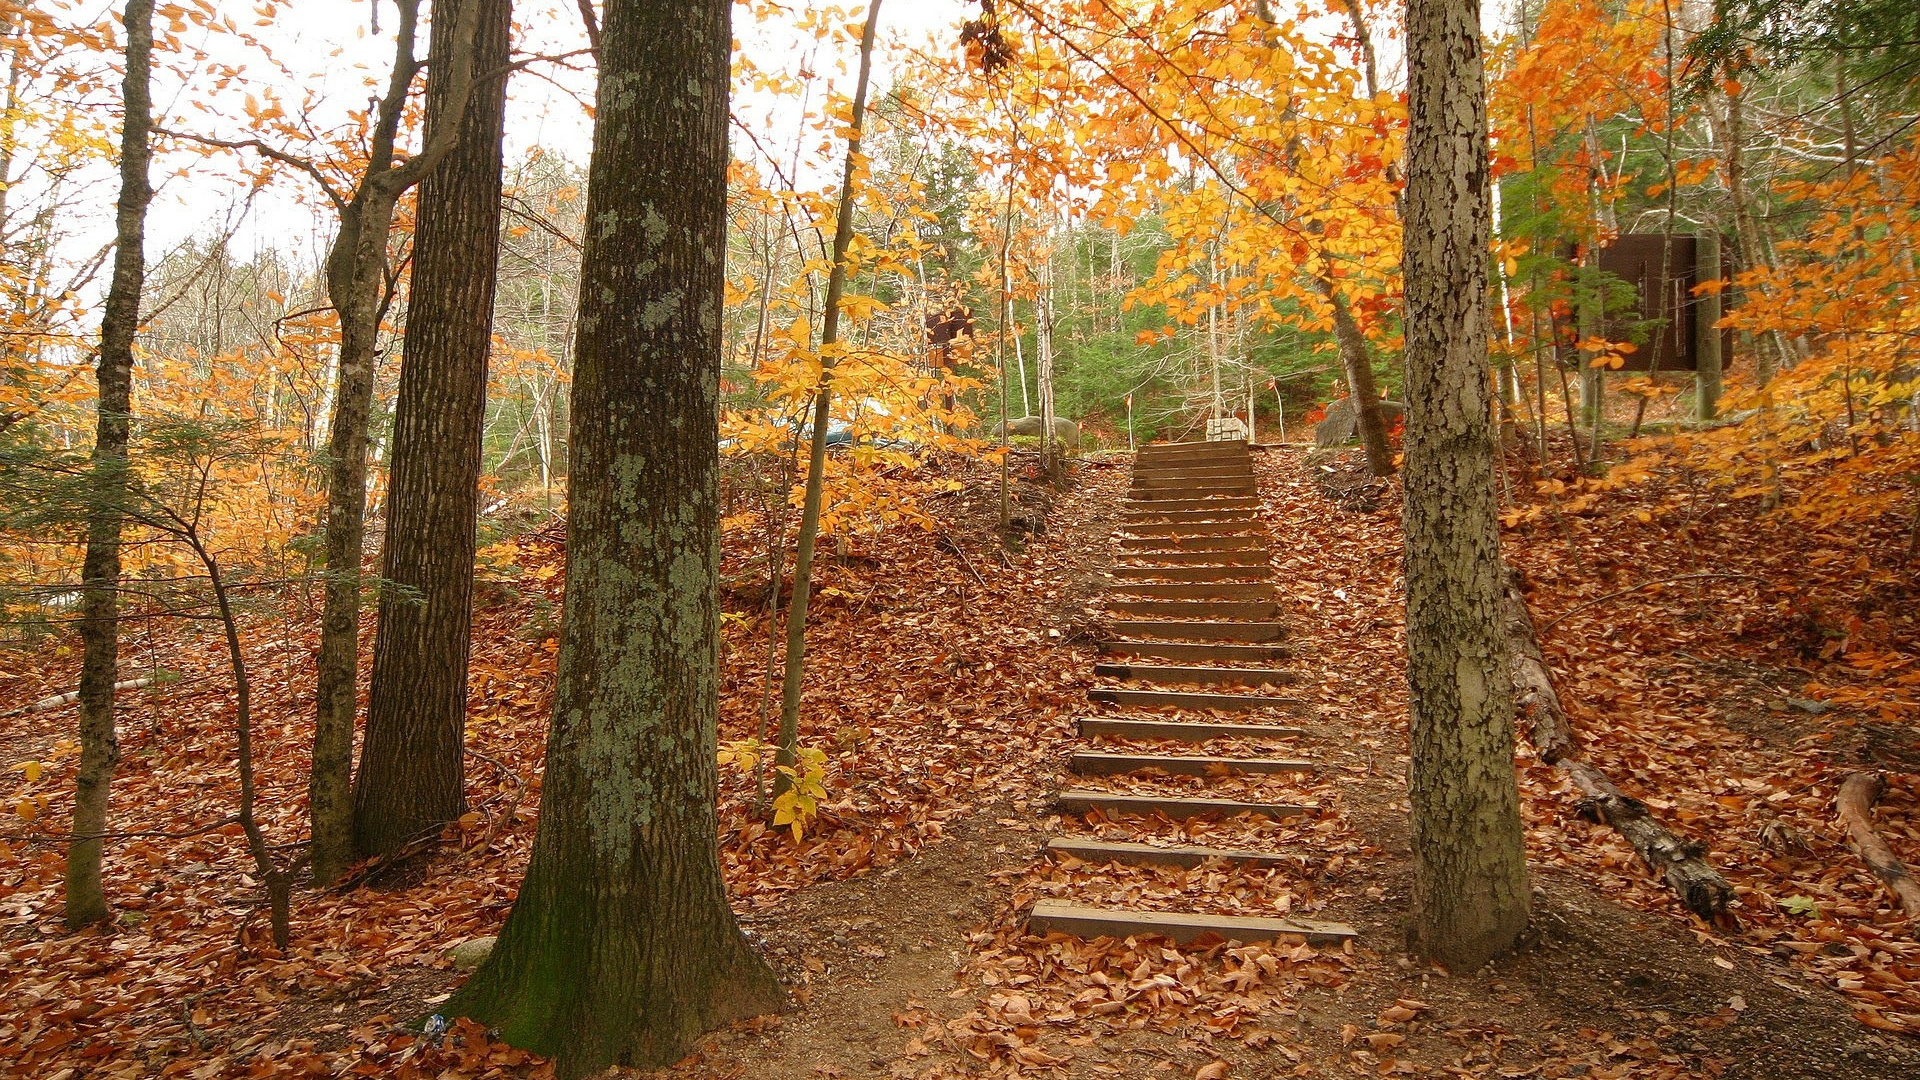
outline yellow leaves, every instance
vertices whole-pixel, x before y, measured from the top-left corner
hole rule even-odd
[[[45,768],[45,764],[37,760],[29,760],[15,764],[11,768],[22,773],[27,783],[31,784],[38,783],[42,776]]]

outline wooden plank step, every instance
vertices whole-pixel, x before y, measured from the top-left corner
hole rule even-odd
[[[1097,648],[1105,655],[1119,655],[1159,659],[1201,662],[1267,662],[1294,658],[1295,653],[1290,646],[1139,641],[1102,641]]]
[[[1189,522],[1205,522],[1254,523],[1260,520],[1255,511],[1250,509],[1211,510],[1207,509],[1152,511],[1125,510],[1118,516],[1122,528],[1147,524],[1179,524]]]
[[[1143,448],[1136,452],[1134,459],[1137,467],[1140,463],[1155,463],[1171,461],[1211,460],[1250,461],[1252,455],[1244,444],[1212,444],[1181,447]]]
[[[1301,677],[1297,672],[1267,668],[1261,669],[1109,663],[1097,663],[1094,668],[1095,677],[1144,681],[1167,684],[1227,685],[1285,685],[1299,682]]]
[[[1268,578],[1270,569],[1265,565],[1228,565],[1166,566],[1120,564],[1110,568],[1110,574],[1117,582],[1178,583],[1218,583],[1222,582],[1257,583]]]
[[[1225,775],[1272,775],[1314,771],[1318,767],[1306,760],[1277,758],[1242,758],[1196,755],[1161,755],[1127,754],[1085,751],[1072,753],[1069,760],[1069,772],[1084,776],[1111,776],[1156,769],[1170,774],[1196,776]]]
[[[1112,592],[1167,599],[1212,600],[1245,600],[1278,599],[1278,588],[1270,582],[1145,582],[1122,580],[1111,585]]]
[[[1216,457],[1176,457],[1172,458],[1159,458],[1136,462],[1132,471],[1133,475],[1174,472],[1216,474],[1232,474],[1250,477],[1254,475],[1250,459],[1243,457],[1238,458]]]
[[[1268,548],[1267,538],[1260,533],[1242,532],[1223,535],[1153,536],[1121,536],[1118,541],[1119,547],[1128,554],[1148,552],[1237,551]]]
[[[1196,565],[1223,566],[1258,566],[1264,569],[1270,563],[1271,553],[1265,549],[1237,549],[1221,551],[1122,551],[1122,557],[1128,559],[1130,565],[1165,566]]]
[[[1130,689],[1095,688],[1087,691],[1088,700],[1098,704],[1141,707],[1169,707],[1185,709],[1205,709],[1223,711],[1249,711],[1261,709],[1277,709],[1297,711],[1307,707],[1308,703],[1300,699],[1264,695]]]
[[[1185,537],[1231,535],[1255,535],[1260,527],[1260,522],[1250,517],[1237,520],[1215,520],[1156,523],[1122,522],[1120,526],[1123,533],[1137,537]]]
[[[1259,868],[1288,868],[1299,866],[1298,856],[1238,849],[1221,849],[1190,845],[1160,847],[1148,844],[1074,837],[1055,837],[1046,844],[1046,853],[1056,858],[1072,858],[1095,864],[1114,862],[1130,865],[1165,865],[1191,868],[1215,860]]]
[[[1189,499],[1213,497],[1224,498],[1247,498],[1257,495],[1257,483],[1251,478],[1167,476],[1136,477],[1130,486],[1127,495],[1128,499],[1177,498]]]
[[[1162,620],[1115,620],[1109,627],[1117,635],[1149,641],[1188,640],[1234,642],[1256,644],[1281,640],[1289,634],[1288,625],[1277,622],[1209,622]]]
[[[1105,606],[1110,610],[1132,616],[1181,619],[1272,620],[1280,614],[1280,606],[1272,600],[1194,600],[1148,598],[1109,600]]]
[[[1250,942],[1299,937],[1312,946],[1335,945],[1358,937],[1357,931],[1345,924],[1307,919],[1211,915],[1195,913],[1153,912],[1088,907],[1054,900],[1037,900],[1026,921],[1029,934],[1059,933],[1082,938],[1158,935],[1184,945],[1211,935],[1230,941]]]
[[[1226,817],[1249,814],[1280,820],[1318,814],[1318,806],[1284,803],[1257,803],[1238,800],[1195,797],[1123,794],[1086,789],[1071,789],[1059,793],[1054,804],[1062,813],[1083,814],[1096,811],[1108,816],[1127,814],[1141,816],[1163,815],[1171,820]]]
[[[1182,721],[1151,719],[1089,717],[1076,720],[1078,735],[1086,738],[1163,739],[1197,743],[1219,738],[1259,738],[1282,739],[1303,736],[1304,729],[1290,726],[1219,721]]]
[[[1121,505],[1122,513],[1198,510],[1213,512],[1256,512],[1260,505],[1257,498],[1242,496],[1229,496],[1214,498],[1202,498],[1184,495],[1127,499]]]

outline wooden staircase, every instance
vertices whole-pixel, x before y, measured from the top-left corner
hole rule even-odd
[[[1073,752],[1068,771],[1092,780],[1143,773],[1203,778],[1311,773],[1316,765],[1303,758],[1246,754],[1179,754],[1109,745],[1150,740],[1203,744],[1222,739],[1290,740],[1304,732],[1275,720],[1312,713],[1305,702],[1266,691],[1299,681],[1296,673],[1272,665],[1292,658],[1272,571],[1249,448],[1242,441],[1149,445],[1138,453],[1127,501],[1122,506],[1107,639],[1099,651],[1118,660],[1096,663],[1094,673],[1103,684],[1088,691],[1089,704],[1123,715],[1091,715],[1078,720],[1079,737],[1101,745]],[[1037,903],[1027,919],[1030,931],[1091,937],[1159,934],[1183,943],[1209,935],[1243,941],[1289,938],[1327,945],[1357,936],[1350,926],[1313,920],[1102,908],[1051,899]],[[1201,797],[1186,791],[1161,795],[1076,786],[1057,796],[1057,807],[1069,821],[1079,816],[1192,818],[1254,815],[1275,820],[1310,819],[1320,812],[1314,805]],[[1048,843],[1051,856],[1091,862],[1192,867],[1214,860],[1255,870],[1300,862],[1298,854],[1115,841],[1065,835]]]

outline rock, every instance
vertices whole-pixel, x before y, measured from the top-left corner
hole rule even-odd
[[[1315,444],[1317,448],[1327,449],[1343,445],[1357,436],[1357,411],[1351,395],[1337,399],[1327,405],[1325,418],[1315,427]],[[1380,403],[1383,420],[1388,424],[1403,416],[1406,408],[1403,403],[1383,399]]]
[[[456,968],[463,970],[472,970],[480,966],[488,957],[496,944],[497,937],[490,935],[469,939],[458,944],[447,950],[446,954],[453,962]]]
[[[1058,444],[1069,450],[1077,449],[1080,441],[1080,430],[1078,424],[1063,417],[1056,416],[1054,423],[1055,439]],[[1042,419],[1036,416],[1029,416],[1008,421],[1007,431],[1009,436],[1026,436],[1038,439],[1043,432]]]

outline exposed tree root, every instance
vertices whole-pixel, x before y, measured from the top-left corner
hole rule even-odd
[[[1920,918],[1920,885],[1872,826],[1872,809],[1886,787],[1884,776],[1877,772],[1853,772],[1843,779],[1836,800],[1836,807],[1840,821],[1847,831],[1849,847],[1856,852],[1899,904],[1903,912],[1910,918]]]

